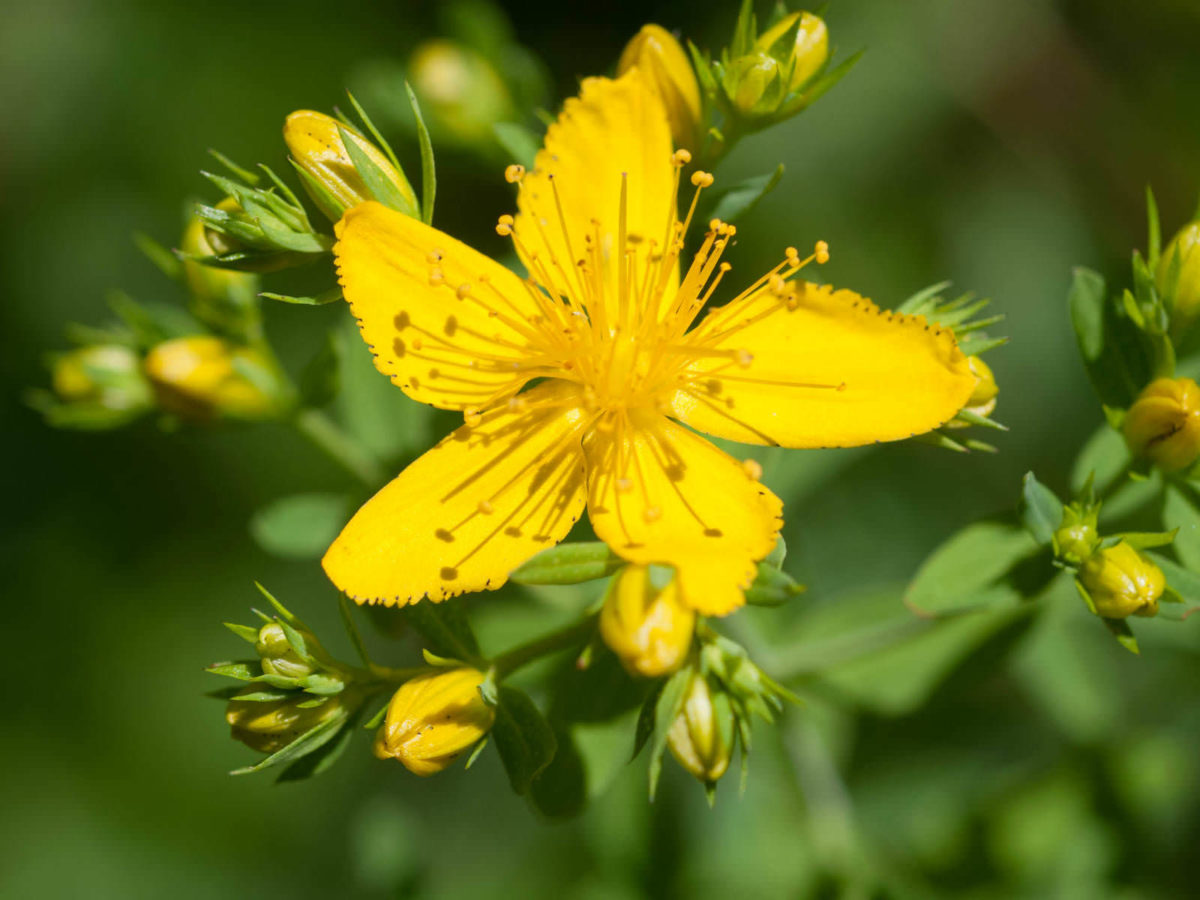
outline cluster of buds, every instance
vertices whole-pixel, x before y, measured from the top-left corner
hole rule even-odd
[[[1181,338],[1200,317],[1200,219],[1186,225],[1177,233],[1162,251],[1155,275],[1156,288],[1170,311],[1172,334]]]
[[[214,335],[198,335],[172,339],[156,345],[147,353],[143,366],[161,409],[184,420],[202,422],[218,418],[257,420],[276,418],[282,415],[291,404],[290,388],[274,360],[265,350],[252,346],[240,345]]]
[[[994,373],[982,357],[985,353],[1007,342],[1007,338],[990,337],[985,329],[1003,321],[1003,315],[981,316],[991,302],[988,298],[978,299],[970,292],[948,300],[942,295],[950,283],[942,282],[925,288],[904,301],[897,309],[900,314],[924,317],[928,323],[951,330],[976,380],[974,390],[958,414],[939,429],[919,437],[922,441],[960,452],[977,451],[994,452],[996,448],[992,445],[973,438],[962,438],[960,430],[973,426],[1003,431],[1008,429],[991,417],[997,406],[999,389]]]
[[[228,628],[255,648],[255,658],[212,664],[207,671],[243,682],[243,687],[216,694],[227,701],[226,718],[233,738],[268,756],[256,765],[237,770],[237,774],[288,764],[281,778],[300,777],[320,762],[317,753],[327,753],[339,743],[335,738],[353,722],[376,683],[370,672],[341,664],[328,653],[310,629],[260,586],[277,614],[271,615],[255,610],[262,623],[257,627],[227,623]]]

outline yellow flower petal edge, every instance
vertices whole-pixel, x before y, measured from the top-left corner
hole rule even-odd
[[[588,466],[588,511],[595,533],[622,557],[634,563],[671,565],[675,567],[682,603],[706,615],[725,615],[743,603],[743,592],[755,578],[757,561],[766,556],[775,545],[781,525],[781,501],[753,477],[753,473],[701,437],[655,414],[614,417],[608,428],[592,430],[585,443]]]
[[[540,312],[530,287],[514,273],[444,233],[373,201],[349,210],[336,227],[335,259],[343,291],[377,366],[414,399],[440,408],[458,410],[483,408],[515,394],[530,379],[544,373],[530,345],[536,336],[528,322]]]
[[[922,318],[887,312],[854,292],[804,282],[794,285],[769,285],[712,313],[689,337],[695,346],[710,351],[690,363],[671,402],[672,412],[682,421],[708,434],[746,443],[803,448],[844,447],[902,439],[930,431],[953,417],[970,398],[976,380],[949,330],[930,325]]]
[[[599,247],[603,281],[611,303],[616,301],[620,236],[617,231],[624,226],[628,242],[659,246],[673,238],[675,171],[671,163],[672,142],[665,108],[640,71],[635,68],[618,79],[584,78],[579,97],[567,99],[559,117],[547,130],[544,146],[536,155],[534,168],[520,180],[515,246],[530,274],[546,287],[561,279],[573,288],[578,261],[588,259],[587,246],[593,242]]]
[[[584,470],[580,439],[581,414],[569,386],[548,382],[521,395],[520,402],[482,415],[474,424],[464,425],[410,465],[360,509],[327,552],[322,562],[329,579],[356,602],[399,607],[427,597],[435,602],[463,593],[500,588],[512,570],[541,550],[563,539],[584,508]]]

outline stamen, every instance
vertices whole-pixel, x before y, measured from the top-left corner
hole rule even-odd
[[[506,167],[504,174],[505,180],[509,183],[519,183],[523,178],[526,172],[524,165],[512,164]]]
[[[819,240],[815,246],[814,259],[819,264],[825,264],[830,259],[829,244],[823,240]]]
[[[761,481],[763,470],[761,464],[757,461],[753,459],[745,459],[742,464],[743,469],[751,480],[756,481]]]

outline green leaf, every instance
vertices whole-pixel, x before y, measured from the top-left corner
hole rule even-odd
[[[647,680],[630,676],[613,653],[600,643],[590,645],[586,666],[580,669],[575,658],[564,658],[549,681],[552,688],[550,715],[556,721],[575,723],[592,723],[609,721],[637,707],[642,701],[651,685]]]
[[[313,296],[294,296],[268,292],[263,292],[258,295],[264,298],[295,305],[318,306],[330,304],[343,299],[341,287],[335,287]]]
[[[1090,379],[1102,403],[1117,408],[1126,408],[1152,378],[1155,367],[1152,353],[1142,332],[1130,317],[1123,303],[1108,301],[1104,279],[1099,274],[1084,268],[1077,268],[1068,298],[1071,316],[1080,352]]]
[[[663,753],[665,753],[670,729],[682,710],[691,679],[695,673],[690,667],[685,667],[670,677],[663,687],[654,706],[654,726],[652,736],[649,766],[649,798],[653,801],[661,774]]]
[[[234,775],[249,774],[280,765],[290,763],[316,751],[335,738],[343,728],[349,716],[348,712],[343,708],[336,711],[328,719],[324,720],[280,750],[272,754],[254,765],[234,770],[229,774]]]
[[[1157,269],[1161,250],[1161,230],[1159,214],[1156,201],[1151,187],[1147,185],[1145,190],[1147,210],[1148,230],[1148,240],[1147,249],[1148,253],[1147,264],[1151,270]]]
[[[1178,593],[1185,603],[1194,604],[1200,604],[1200,575],[1187,569],[1170,559],[1160,554],[1149,552],[1144,555],[1161,568],[1169,586]]]
[[[1138,550],[1154,548],[1170,545],[1175,539],[1176,534],[1174,530],[1169,532],[1121,532],[1113,535],[1110,539],[1115,543],[1123,541]]]
[[[805,592],[805,587],[799,584],[788,574],[764,561],[758,565],[758,573],[753,583],[744,593],[746,603],[759,606],[778,606]]]
[[[1188,490],[1172,485],[1166,491],[1163,512],[1164,525],[1177,527],[1177,532],[1174,547],[1176,553],[1187,568],[1200,573],[1200,512],[1195,503],[1195,496]]]
[[[168,249],[148,235],[142,232],[135,232],[133,238],[135,245],[160,271],[172,280],[178,280],[182,277],[183,271],[181,261]]]
[[[728,223],[733,223],[751,212],[763,198],[777,186],[784,173],[784,167],[781,163],[774,171],[766,175],[749,178],[730,187],[719,194],[708,218],[717,218]]]
[[[278,776],[275,783],[281,783],[305,780],[324,773],[343,755],[356,729],[352,727],[352,722],[348,721],[333,736],[314,749],[306,753],[290,765]]]
[[[554,732],[531,699],[523,691],[501,685],[495,721],[491,734],[509,778],[510,784],[515,793],[522,796],[528,792],[533,781],[550,763],[556,754],[557,744]]]
[[[582,811],[587,799],[587,780],[584,762],[574,739],[567,728],[557,728],[554,732],[556,743],[556,751],[551,761],[531,784],[530,797],[536,809],[550,818],[565,818],[577,815]]]
[[[522,165],[529,169],[533,167],[537,151],[540,149],[541,139],[530,129],[516,123],[502,122],[493,124],[493,131],[499,144],[514,162]]]
[[[300,376],[300,394],[302,404],[311,407],[322,407],[331,402],[341,389],[341,376],[343,345],[340,331],[334,329],[329,331],[320,351],[307,363]]]
[[[261,677],[262,673],[260,662],[257,658],[253,660],[230,661],[214,663],[206,667],[207,672],[218,675],[248,681]]]
[[[422,601],[403,608],[402,613],[412,628],[422,636],[424,646],[438,656],[473,662],[479,659],[479,647],[466,616],[461,600],[451,599],[438,604]]]
[[[424,121],[416,95],[409,84],[405,81],[405,86],[416,124],[421,155],[422,171],[421,219],[427,224],[432,223],[436,193],[436,172],[432,144],[428,130]]]
[[[1094,475],[1094,485],[1097,493],[1104,493],[1108,488],[1127,468],[1130,462],[1129,452],[1121,434],[1106,423],[1098,428],[1091,436],[1080,451],[1072,468],[1071,483],[1072,491],[1077,492],[1083,488],[1089,477]]]
[[[1040,545],[1049,545],[1063,518],[1063,505],[1060,499],[1048,488],[1039,482],[1031,471],[1024,476],[1022,496],[1019,510],[1024,525]]]
[[[1123,647],[1136,655],[1141,655],[1137,641],[1126,619],[1100,618],[1103,623],[1109,631]]]
[[[562,543],[542,551],[510,574],[510,580],[526,585],[575,584],[608,576],[624,565],[624,560],[615,554],[602,542]]]
[[[1023,593],[1005,577],[1020,562],[1034,555],[1039,548],[1030,534],[1022,527],[998,521],[982,521],[968,526],[948,539],[923,564],[905,594],[904,602],[916,615],[938,617],[1020,602]],[[1046,560],[1047,581],[1054,571]]]
[[[275,556],[293,559],[317,559],[325,552],[344,526],[351,512],[352,500],[348,495],[331,493],[309,493],[292,495],[272,502],[255,513],[250,522],[250,532],[260,547]]]
[[[418,212],[404,195],[399,187],[389,178],[387,173],[356,143],[346,128],[339,126],[338,131],[349,158],[372,198],[394,210],[415,218]]]
[[[225,622],[224,626],[247,642],[253,644],[257,644],[258,640],[258,629],[251,626],[239,625],[241,624]]]

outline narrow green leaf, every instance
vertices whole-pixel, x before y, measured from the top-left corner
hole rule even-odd
[[[229,158],[215,149],[209,148],[207,152],[225,168],[236,177],[242,180],[248,186],[253,187],[258,184],[259,178],[255,173],[235,163]]]
[[[387,173],[358,145],[345,128],[339,126],[339,135],[350,159],[372,198],[398,212],[415,217],[418,211],[414,209],[399,187],[389,178]]]
[[[1157,269],[1161,250],[1161,230],[1159,214],[1156,201],[1151,186],[1147,185],[1145,190],[1147,210],[1148,229],[1147,264],[1151,270]]]
[[[1039,482],[1031,471],[1024,476],[1020,512],[1023,523],[1039,544],[1049,545],[1054,533],[1062,522],[1063,512],[1063,505],[1060,499],[1048,488]]]
[[[527,794],[533,781],[550,763],[556,754],[557,744],[554,732],[531,699],[523,692],[507,686],[500,686],[495,722],[491,734],[509,778],[512,789],[519,795]]]
[[[296,296],[286,295],[270,292],[262,292],[258,296],[269,299],[294,305],[317,306],[326,305],[343,299],[342,290],[339,286],[312,296]]]
[[[677,672],[665,683],[656,703],[654,713],[654,725],[649,766],[649,797],[653,802],[661,772],[663,755],[666,751],[669,732],[672,725],[682,709],[693,672],[692,668],[688,667]]]
[[[728,223],[734,223],[751,212],[765,196],[769,194],[779,183],[784,173],[784,167],[781,163],[774,171],[768,174],[747,179],[721,192],[717,199],[709,217],[719,219]]]
[[[1023,527],[999,521],[983,521],[968,526],[944,542],[923,564],[905,594],[904,602],[916,615],[934,617],[954,615],[1001,605],[1010,605],[1021,602],[1023,591],[1008,582],[1007,576],[1018,563],[1035,555],[1039,549],[1037,543]],[[1047,560],[1047,581],[1054,571]]]
[[[351,641],[360,660],[365,666],[370,667],[372,663],[361,633],[356,624],[353,617],[352,602],[342,593],[339,597],[339,611],[347,634]]]
[[[256,644],[258,641],[258,629],[251,626],[247,626],[235,623],[225,622],[224,626],[232,632],[251,644]]]
[[[282,771],[275,783],[281,783],[304,780],[324,773],[343,755],[355,730],[352,726],[352,722],[348,721],[345,726],[336,731],[332,737],[319,746],[305,754]]]
[[[1109,631],[1123,647],[1136,655],[1141,655],[1137,641],[1127,621],[1123,619],[1102,618],[1101,620]]]
[[[134,233],[133,240],[138,249],[161,271],[170,279],[177,280],[182,277],[182,266],[180,261],[171,251],[148,235],[140,231]]]
[[[436,191],[436,173],[433,148],[429,133],[423,118],[417,98],[410,85],[406,81],[405,86],[414,115],[421,154],[422,173],[421,218],[427,224],[432,224]]]
[[[527,585],[574,584],[605,577],[613,573],[624,564],[624,560],[610,551],[607,545],[602,542],[562,543],[542,551],[510,574],[510,580]]]
[[[764,561],[758,565],[758,573],[753,583],[745,592],[746,603],[761,606],[778,606],[805,592],[805,587],[799,584],[788,574]]]

